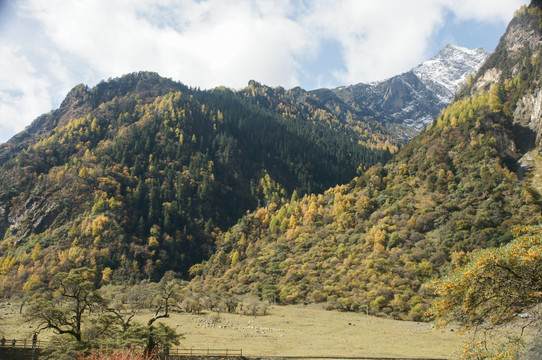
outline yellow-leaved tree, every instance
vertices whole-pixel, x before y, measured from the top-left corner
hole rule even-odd
[[[433,282],[432,286],[437,296],[432,313],[442,326],[451,321],[460,321],[463,331],[470,331],[475,334],[462,350],[462,358],[475,359],[503,358],[514,359],[524,350],[524,333],[534,334],[535,341],[531,346],[535,347],[535,351],[539,351],[542,346],[540,341],[542,314],[542,227],[519,227],[514,229],[515,237],[513,241],[496,249],[489,249],[475,252],[469,256],[467,261],[453,270],[445,277]],[[492,336],[495,330],[512,323],[520,330],[504,340],[493,340],[502,338]]]

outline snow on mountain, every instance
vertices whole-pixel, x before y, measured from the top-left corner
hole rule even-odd
[[[382,81],[337,88],[332,90],[340,99],[357,109],[370,109],[372,118],[378,120],[393,133],[406,141],[420,132],[438,116],[441,110],[451,102],[460,85],[465,81],[468,75],[476,73],[491,53],[481,48],[473,50],[455,45],[449,45],[433,58],[424,62],[407,72]]]
[[[452,100],[459,87],[465,80],[468,75],[476,72],[479,68],[487,59],[491,53],[483,48],[474,49],[474,50],[452,44],[450,44],[437,55],[431,59],[423,62],[412,70],[422,81],[428,88],[432,90],[443,102],[448,103]]]

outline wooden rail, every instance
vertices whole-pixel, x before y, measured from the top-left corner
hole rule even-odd
[[[5,339],[5,342],[4,340],[0,341],[0,349],[3,348],[13,348],[22,349],[41,348],[45,347],[48,343],[48,342],[38,340],[38,341],[34,342],[30,339]]]
[[[421,358],[391,357],[382,357],[360,356],[353,356],[325,355],[323,356],[245,356],[245,358],[250,359],[266,360],[283,359],[288,359],[309,360],[313,359],[315,360],[319,359],[328,360],[340,360],[344,359],[349,360],[449,360],[445,358]]]
[[[282,360],[286,359],[293,360],[315,360],[319,359],[326,360],[337,360],[341,359],[352,360],[448,360],[441,358],[415,358],[393,357],[375,357],[353,356],[267,356],[263,355],[259,356],[250,355],[244,357],[248,359],[261,360]],[[242,349],[236,349],[190,348],[171,348],[166,351],[166,360],[170,356],[216,357],[243,357],[243,353]],[[35,343],[30,339],[6,339],[5,342],[0,342],[0,354],[3,349],[34,349],[38,350],[48,346],[49,342],[39,340]]]
[[[243,356],[242,349],[217,349],[205,348],[207,349],[201,348],[174,348],[169,350],[169,356],[207,356],[212,357],[217,356],[215,357]]]
[[[327,355],[321,356],[267,356],[263,355],[257,356],[252,355],[244,356],[243,355],[242,349],[213,349],[175,348],[169,350],[169,356],[180,356],[209,357],[243,357],[247,359],[260,360],[282,360],[286,359],[297,360],[315,360],[319,359],[324,360],[449,360],[444,358],[426,358],[388,357],[355,356],[338,356],[340,355],[332,356]]]

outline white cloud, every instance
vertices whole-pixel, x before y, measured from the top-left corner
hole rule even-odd
[[[53,105],[49,93],[49,85],[47,81],[39,76],[32,65],[25,56],[20,53],[20,49],[0,42],[0,69],[4,69],[0,73],[0,128],[2,131],[0,134],[0,141],[6,141],[10,134],[23,130],[30,120],[36,117],[36,114],[44,113],[49,111]],[[20,121],[24,119],[27,121]]]
[[[519,8],[526,0],[414,0],[407,1],[388,0],[327,0],[314,2],[311,11],[303,20],[307,27],[313,28],[313,32],[319,38],[332,37],[341,42],[346,71],[336,72],[335,76],[346,84],[379,80],[406,71],[428,57],[429,39],[444,26],[445,13],[452,12],[456,21],[474,20],[479,22],[506,23],[511,19],[515,9]]]
[[[312,13],[304,20],[307,25],[315,28],[319,38],[332,37],[341,42],[343,50],[344,62],[347,70],[336,75],[343,81],[347,83],[367,82],[384,78],[404,71],[424,58],[428,39],[438,27],[442,26],[443,19],[442,15],[443,9],[437,1],[431,0],[401,1],[387,0],[374,1],[362,0],[341,0],[320,2],[316,3]]]
[[[224,84],[236,87],[244,86],[251,77],[267,83],[288,86],[297,85],[295,54],[303,49],[309,41],[303,28],[288,18],[280,6],[271,1],[255,2],[247,1],[213,1],[170,3],[162,1],[161,6],[173,6],[170,12],[178,17],[168,16],[163,23],[157,21],[163,10],[154,4],[137,1],[94,1],[88,0],[69,2],[58,1],[34,1],[27,4],[27,11],[42,23],[46,32],[57,46],[85,62],[103,77],[111,77],[134,71],[145,70],[156,71],[165,76],[170,76],[192,85],[197,85],[205,88]]]
[[[325,0],[295,4],[306,6],[305,12],[293,19],[296,9],[293,2],[288,0],[205,0],[161,0],[157,2],[93,0],[66,1],[62,0],[28,0],[25,4],[26,11],[41,23],[47,36],[62,50],[77,57],[101,78],[113,77],[133,71],[152,70],[193,85],[206,88],[221,85],[243,87],[250,78],[272,85],[292,86],[299,85],[300,63],[317,53],[324,39],[332,38],[341,44],[345,71],[330,69],[340,81],[348,83],[377,80],[406,70],[426,57],[428,39],[443,25],[444,11],[453,11],[457,19],[479,19],[483,21],[506,21],[520,4],[522,0],[410,0]]]
[[[520,8],[524,4],[528,3],[528,0],[448,0],[446,3],[448,7],[456,16],[458,20],[474,20],[482,22],[508,22],[513,17],[514,11]]]
[[[8,31],[0,51],[0,64],[3,70],[0,76],[0,133],[4,133],[1,126],[8,126],[16,132],[40,114],[57,106],[70,87],[82,82],[91,86],[104,79],[142,70],[155,71],[191,86],[206,88],[222,85],[238,88],[245,86],[250,78],[274,86],[294,87],[311,76],[306,70],[306,65],[329,50],[327,43],[336,44],[333,49],[341,55],[327,58],[342,59],[342,63],[330,65],[325,82],[345,84],[378,80],[405,71],[428,57],[430,38],[443,27],[446,14],[453,13],[456,21],[468,20],[506,23],[524,0],[307,0],[157,0],[152,2],[135,0],[22,0],[16,4],[19,8],[19,17],[35,27],[30,31]],[[313,75],[316,84],[323,79],[322,73]],[[32,39],[29,34],[39,34]]]

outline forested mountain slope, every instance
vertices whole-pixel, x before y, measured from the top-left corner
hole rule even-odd
[[[190,266],[208,257],[213,249],[216,234],[234,224],[246,211],[271,202],[280,202],[294,193],[320,192],[331,186],[351,180],[356,173],[391,156],[384,141],[379,140],[380,135],[356,130],[339,120],[331,113],[306,100],[295,100],[285,89],[256,88],[254,83],[240,93],[223,88],[200,92],[152,73],[137,73],[103,82],[91,89],[81,84],[71,91],[58,110],[40,117],[28,129],[0,147],[0,275],[4,289],[29,289],[48,279],[56,272],[82,266],[89,266],[108,273],[117,281],[155,279],[169,269],[184,275]],[[277,106],[263,106],[257,93],[263,91],[276,91]]]
[[[327,307],[351,310],[366,310],[373,314],[386,314],[401,318],[422,319],[428,298],[422,283],[446,270],[448,266],[460,264],[468,251],[504,244],[512,239],[512,226],[519,224],[535,224],[541,221],[540,194],[517,176],[520,156],[535,146],[535,132],[521,120],[537,113],[541,105],[522,111],[522,100],[540,92],[542,61],[540,41],[542,34],[542,10],[536,1],[529,7],[518,11],[497,49],[476,77],[470,79],[457,98],[423,133],[411,141],[386,165],[377,165],[348,184],[332,188],[320,195],[307,195],[283,205],[271,204],[247,215],[219,239],[216,252],[208,261],[193,267],[193,288],[209,292],[251,293],[283,303],[310,302],[327,302]],[[496,72],[501,75],[491,78],[487,74]],[[526,34],[518,38],[515,33]]]

